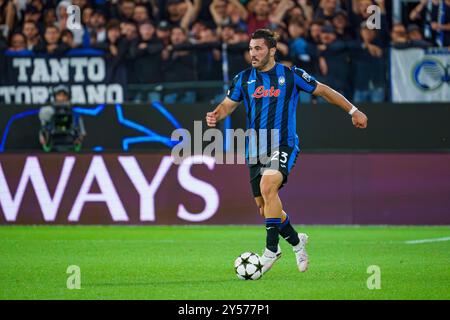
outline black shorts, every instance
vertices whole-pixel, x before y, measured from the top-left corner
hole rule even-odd
[[[271,152],[271,155],[265,163],[260,162],[253,164],[248,165],[250,173],[250,182],[254,198],[255,197],[260,197],[261,195],[260,184],[263,172],[268,169],[273,169],[278,171],[282,173],[283,179],[280,189],[287,183],[288,177],[296,162],[299,152],[298,147],[279,146],[279,150]]]

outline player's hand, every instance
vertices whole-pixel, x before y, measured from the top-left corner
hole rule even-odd
[[[364,113],[358,110],[359,111],[354,112],[352,116],[352,122],[355,127],[363,129],[367,127],[368,118],[367,117]]]
[[[218,116],[217,111],[212,111],[214,112],[208,112],[206,115],[206,122],[209,127],[215,127],[218,121]]]

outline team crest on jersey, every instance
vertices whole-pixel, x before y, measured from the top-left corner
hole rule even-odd
[[[278,79],[279,85],[281,86],[285,84],[285,80],[286,81],[284,76],[280,76]]]

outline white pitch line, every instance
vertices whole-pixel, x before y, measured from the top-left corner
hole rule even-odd
[[[450,241],[450,237],[441,237],[443,238],[426,239],[421,240],[417,240],[405,241],[406,244],[415,244],[426,243],[439,242],[446,241]]]

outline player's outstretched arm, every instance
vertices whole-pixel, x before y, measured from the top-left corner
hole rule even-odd
[[[348,113],[350,113],[352,117],[352,122],[354,126],[358,128],[362,128],[362,129],[367,127],[368,118],[364,113],[360,111],[349,101],[341,94],[336,91],[328,86],[317,81],[317,86],[313,93],[316,96],[320,96],[330,103],[338,106]]]
[[[241,102],[238,102],[234,101],[227,97],[225,97],[225,98],[212,112],[208,112],[206,115],[206,121],[208,126],[211,127],[215,127],[218,122],[224,119],[233,112],[240,103]]]

